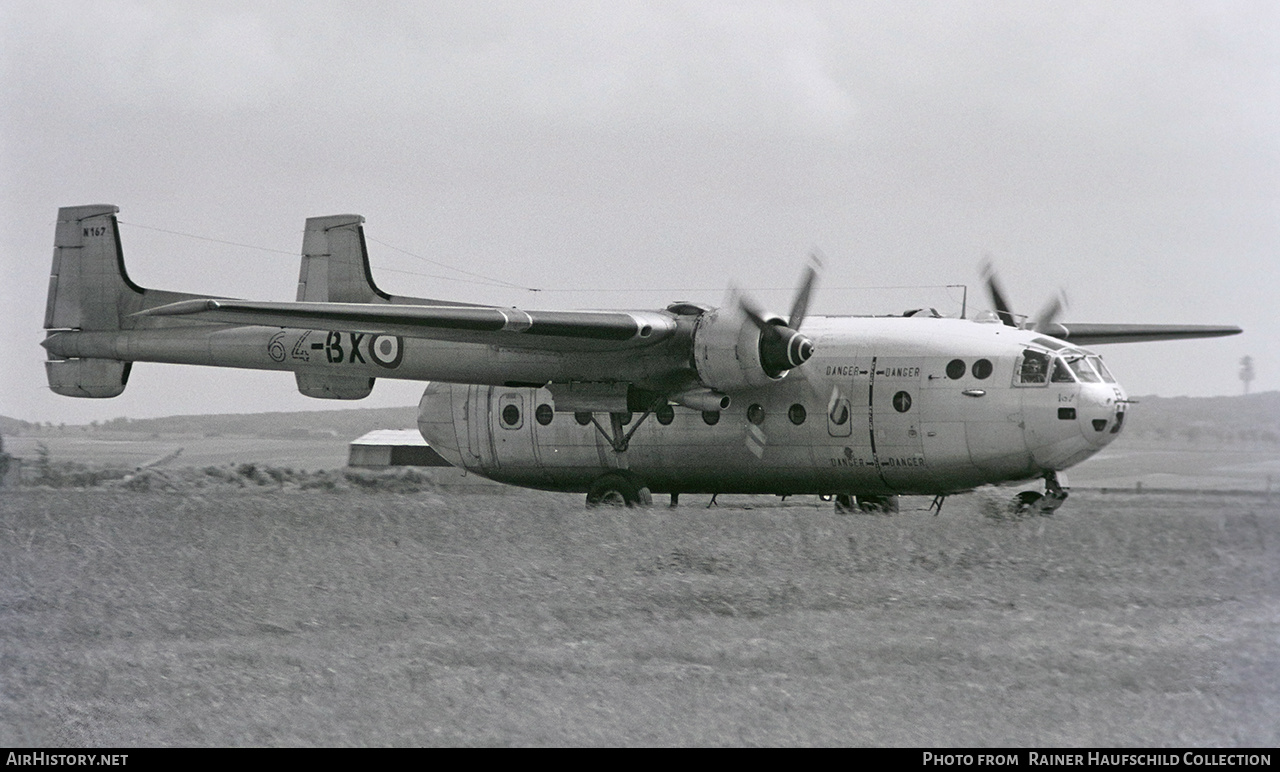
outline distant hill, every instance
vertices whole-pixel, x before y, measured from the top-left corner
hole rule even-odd
[[[135,435],[203,436],[240,436],[266,438],[343,437],[356,437],[374,429],[416,428],[417,407],[410,406],[398,408],[365,408],[341,410],[215,415],[188,415],[141,419],[118,418],[89,425],[46,426],[0,416],[0,433],[19,436],[53,433],[88,432]]]
[[[1131,406],[1126,431],[1152,438],[1214,439],[1225,442],[1248,441],[1280,442],[1280,390],[1255,394],[1224,397],[1137,397],[1138,404]]]
[[[26,436],[55,432],[108,432],[134,435],[241,436],[269,438],[312,437],[320,436],[355,437],[374,429],[412,428],[416,426],[416,406],[398,408],[360,408],[347,410],[182,416],[142,419],[119,418],[89,426],[48,427],[41,424],[0,416],[0,435]],[[1126,433],[1154,439],[1215,440],[1223,442],[1254,441],[1280,443],[1280,390],[1256,394],[1222,397],[1137,397],[1128,414]]]

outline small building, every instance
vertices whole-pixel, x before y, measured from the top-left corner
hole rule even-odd
[[[453,466],[430,446],[417,430],[374,430],[352,441],[349,446],[349,467],[374,468],[396,466],[450,467]]]

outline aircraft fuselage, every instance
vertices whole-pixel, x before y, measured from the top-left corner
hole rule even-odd
[[[432,382],[420,403],[419,428],[426,439],[453,464],[498,481],[543,489],[584,491],[608,468],[626,469],[654,492],[765,493],[946,494],[992,483],[1030,479],[1077,464],[1113,440],[1120,430],[1127,402],[1124,392],[1094,355],[1037,333],[1000,325],[930,317],[811,318],[804,329],[816,346],[809,363],[771,385],[730,392],[731,406],[717,413],[664,404],[646,418],[640,411],[625,415],[624,430],[635,429],[626,450],[619,453],[596,423],[608,427],[608,415],[556,412],[553,392],[546,389]]]

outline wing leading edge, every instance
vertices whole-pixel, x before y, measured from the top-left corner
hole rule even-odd
[[[1108,324],[1068,324],[1054,323],[1036,330],[1056,338],[1082,345],[1087,345],[1223,337],[1242,333],[1242,328],[1235,326],[1190,325]]]

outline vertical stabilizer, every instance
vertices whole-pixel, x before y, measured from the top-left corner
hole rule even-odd
[[[372,279],[363,230],[364,216],[348,214],[308,218],[306,222],[297,295],[297,301],[362,303],[390,303],[391,296],[381,291]],[[305,396],[324,399],[361,399],[370,395],[375,378],[343,376],[326,373],[295,372],[298,389]]]
[[[119,208],[109,204],[59,208],[44,327],[49,331],[73,330],[95,332],[121,330],[121,318],[137,309],[139,298],[146,292],[128,278],[123,262],[116,214]],[[131,363],[112,359],[84,358],[54,358],[46,362],[48,382],[54,392],[68,396],[99,398],[116,396],[123,391],[127,382]]]
[[[362,225],[364,218],[358,214],[307,218],[302,251],[302,259],[297,296],[297,301],[364,303],[390,303],[391,296],[379,289],[372,279]]]
[[[306,220],[298,288],[296,300],[303,302],[377,303],[479,307],[475,304],[428,298],[393,295],[378,287],[372,276],[363,226],[364,216],[351,214],[310,218]]]
[[[59,208],[44,328],[49,329],[74,329],[90,331],[109,331],[121,329],[121,317],[135,310],[137,296],[146,293],[128,278],[123,262],[116,214],[119,208],[109,204]]]

